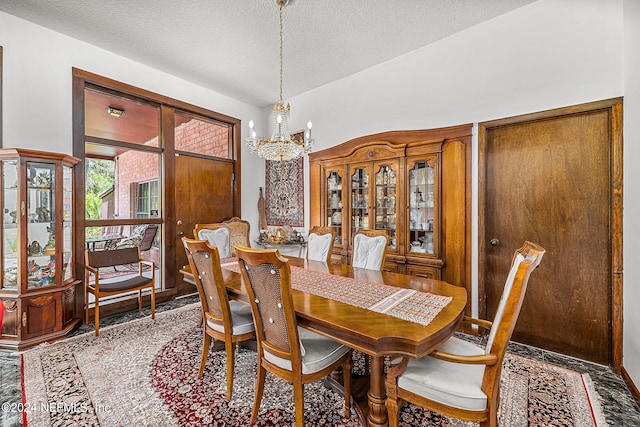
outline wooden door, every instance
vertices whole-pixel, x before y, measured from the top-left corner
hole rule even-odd
[[[603,364],[615,364],[618,330],[612,328],[614,318],[621,317],[614,306],[621,294],[621,280],[616,279],[621,267],[621,129],[620,125],[621,105],[615,100],[573,107],[481,124],[479,132],[480,138],[480,308],[489,320],[494,317],[513,252],[527,239],[547,249],[547,255],[531,278],[520,316],[512,340]]]
[[[228,160],[218,160],[181,155],[176,157],[176,178],[175,182],[176,212],[176,247],[175,272],[179,270],[188,263],[181,239],[182,235],[193,239],[193,230],[196,223],[212,223],[221,222],[234,216],[234,203],[233,162]],[[178,277],[178,294],[195,290],[193,286],[182,281],[182,277]]]

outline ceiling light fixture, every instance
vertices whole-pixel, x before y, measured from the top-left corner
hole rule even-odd
[[[284,104],[282,95],[283,79],[283,22],[282,18],[283,12],[283,8],[290,0],[274,0],[279,7],[280,29],[280,86],[279,101],[274,104],[272,108],[272,122],[273,130],[270,138],[265,136],[256,140],[256,133],[254,130],[254,122],[250,119],[249,126],[250,136],[246,138],[246,143],[250,148],[252,153],[264,158],[267,160],[277,161],[297,159],[310,152],[314,141],[311,137],[311,131],[312,123],[308,121],[306,134],[299,138],[292,138],[289,129],[290,103]]]
[[[106,112],[110,115],[114,117],[121,117],[124,112],[124,110],[109,106],[109,107],[106,108]]]

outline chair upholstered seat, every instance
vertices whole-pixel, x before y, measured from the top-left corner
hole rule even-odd
[[[150,277],[142,275],[143,276],[135,276],[120,280],[107,282],[103,283],[101,282],[99,287],[101,292],[114,292],[125,291],[137,288],[146,284],[150,282]]]
[[[481,389],[482,382],[485,369],[485,365],[478,365],[454,363],[426,356],[422,359],[410,359],[405,371],[398,379],[398,387],[437,402],[447,405],[476,411],[486,409],[487,397]],[[450,353],[469,356],[484,354],[484,349],[477,346],[472,343],[453,337],[441,346],[438,350]]]
[[[238,335],[253,332],[254,330],[254,322],[250,306],[236,301],[229,301],[229,306],[231,311],[232,325],[232,335]],[[225,331],[224,325],[216,322],[211,319],[207,319],[207,325],[212,329],[223,334]]]
[[[347,347],[342,345],[333,340],[298,326],[298,332],[300,341],[302,360],[302,374],[310,374],[321,371],[337,361],[351,350]],[[265,359],[282,368],[288,370],[292,370],[292,365],[290,360],[284,359],[272,354],[265,350]]]

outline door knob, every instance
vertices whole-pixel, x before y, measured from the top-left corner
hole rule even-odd
[[[490,240],[490,245],[495,247],[500,245],[500,241],[497,239],[495,238]]]
[[[178,233],[178,237],[179,235],[180,237],[184,235],[184,232],[183,231],[179,231]]]

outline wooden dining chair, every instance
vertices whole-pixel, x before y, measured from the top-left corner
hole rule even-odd
[[[151,305],[151,317],[155,319],[155,270],[153,262],[141,258],[140,247],[130,247],[99,251],[85,251],[85,324],[89,324],[89,294],[93,294],[95,299],[94,309],[95,335],[99,336],[99,311],[101,298],[138,291],[138,310],[142,310],[142,290],[150,289]],[[127,271],[132,266],[137,266],[137,272],[116,277],[102,279],[100,269],[106,267],[111,267],[115,270],[117,266],[127,266]],[[150,273],[145,273],[145,267]]]
[[[208,241],[191,239],[183,237],[182,240],[199,295],[204,317],[204,336],[201,360],[197,378],[202,378],[212,339],[224,342],[226,354],[226,401],[230,400],[232,395],[235,360],[235,353],[238,343],[251,339],[255,337],[255,328],[250,306],[229,299],[223,279],[218,248],[212,245]]]
[[[330,263],[334,240],[335,240],[336,234],[335,228],[331,227],[325,227],[315,226],[310,229],[307,244],[306,258],[310,260],[322,261]]]
[[[238,255],[240,268],[255,320],[258,345],[258,372],[255,398],[250,423],[256,423],[264,389],[266,371],[276,375],[293,384],[296,426],[300,427],[304,425],[304,384],[316,381],[328,375],[338,368],[342,367],[344,383],[345,416],[350,417],[351,369],[351,350],[335,341],[298,326],[294,309],[291,287],[291,275],[288,260],[280,255],[277,249],[252,249],[247,247],[237,246],[236,251]]]
[[[497,411],[500,399],[500,381],[503,359],[521,308],[530,275],[540,263],[545,251],[542,247],[526,241],[514,254],[497,311],[493,322],[465,317],[464,321],[489,331],[487,342],[483,348],[465,340],[455,337],[451,338],[430,355],[420,359],[404,359],[396,366],[388,369],[386,382],[387,406],[390,427],[397,427],[399,409],[405,401],[447,416],[471,422],[479,422],[481,427],[498,426]]]
[[[352,267],[380,270],[383,268],[386,251],[390,240],[387,230],[369,230],[361,229],[356,232],[353,239],[352,262]]]
[[[231,251],[230,229],[225,224],[219,223],[210,223],[206,224],[196,224],[193,231],[194,238],[200,240],[207,240],[211,244],[217,247],[221,259],[225,259],[231,257],[232,249]]]
[[[222,222],[229,228],[230,232],[230,249],[232,257],[236,257],[235,246],[238,245],[249,247],[251,246],[250,241],[250,223],[247,221],[237,217],[233,217]]]

